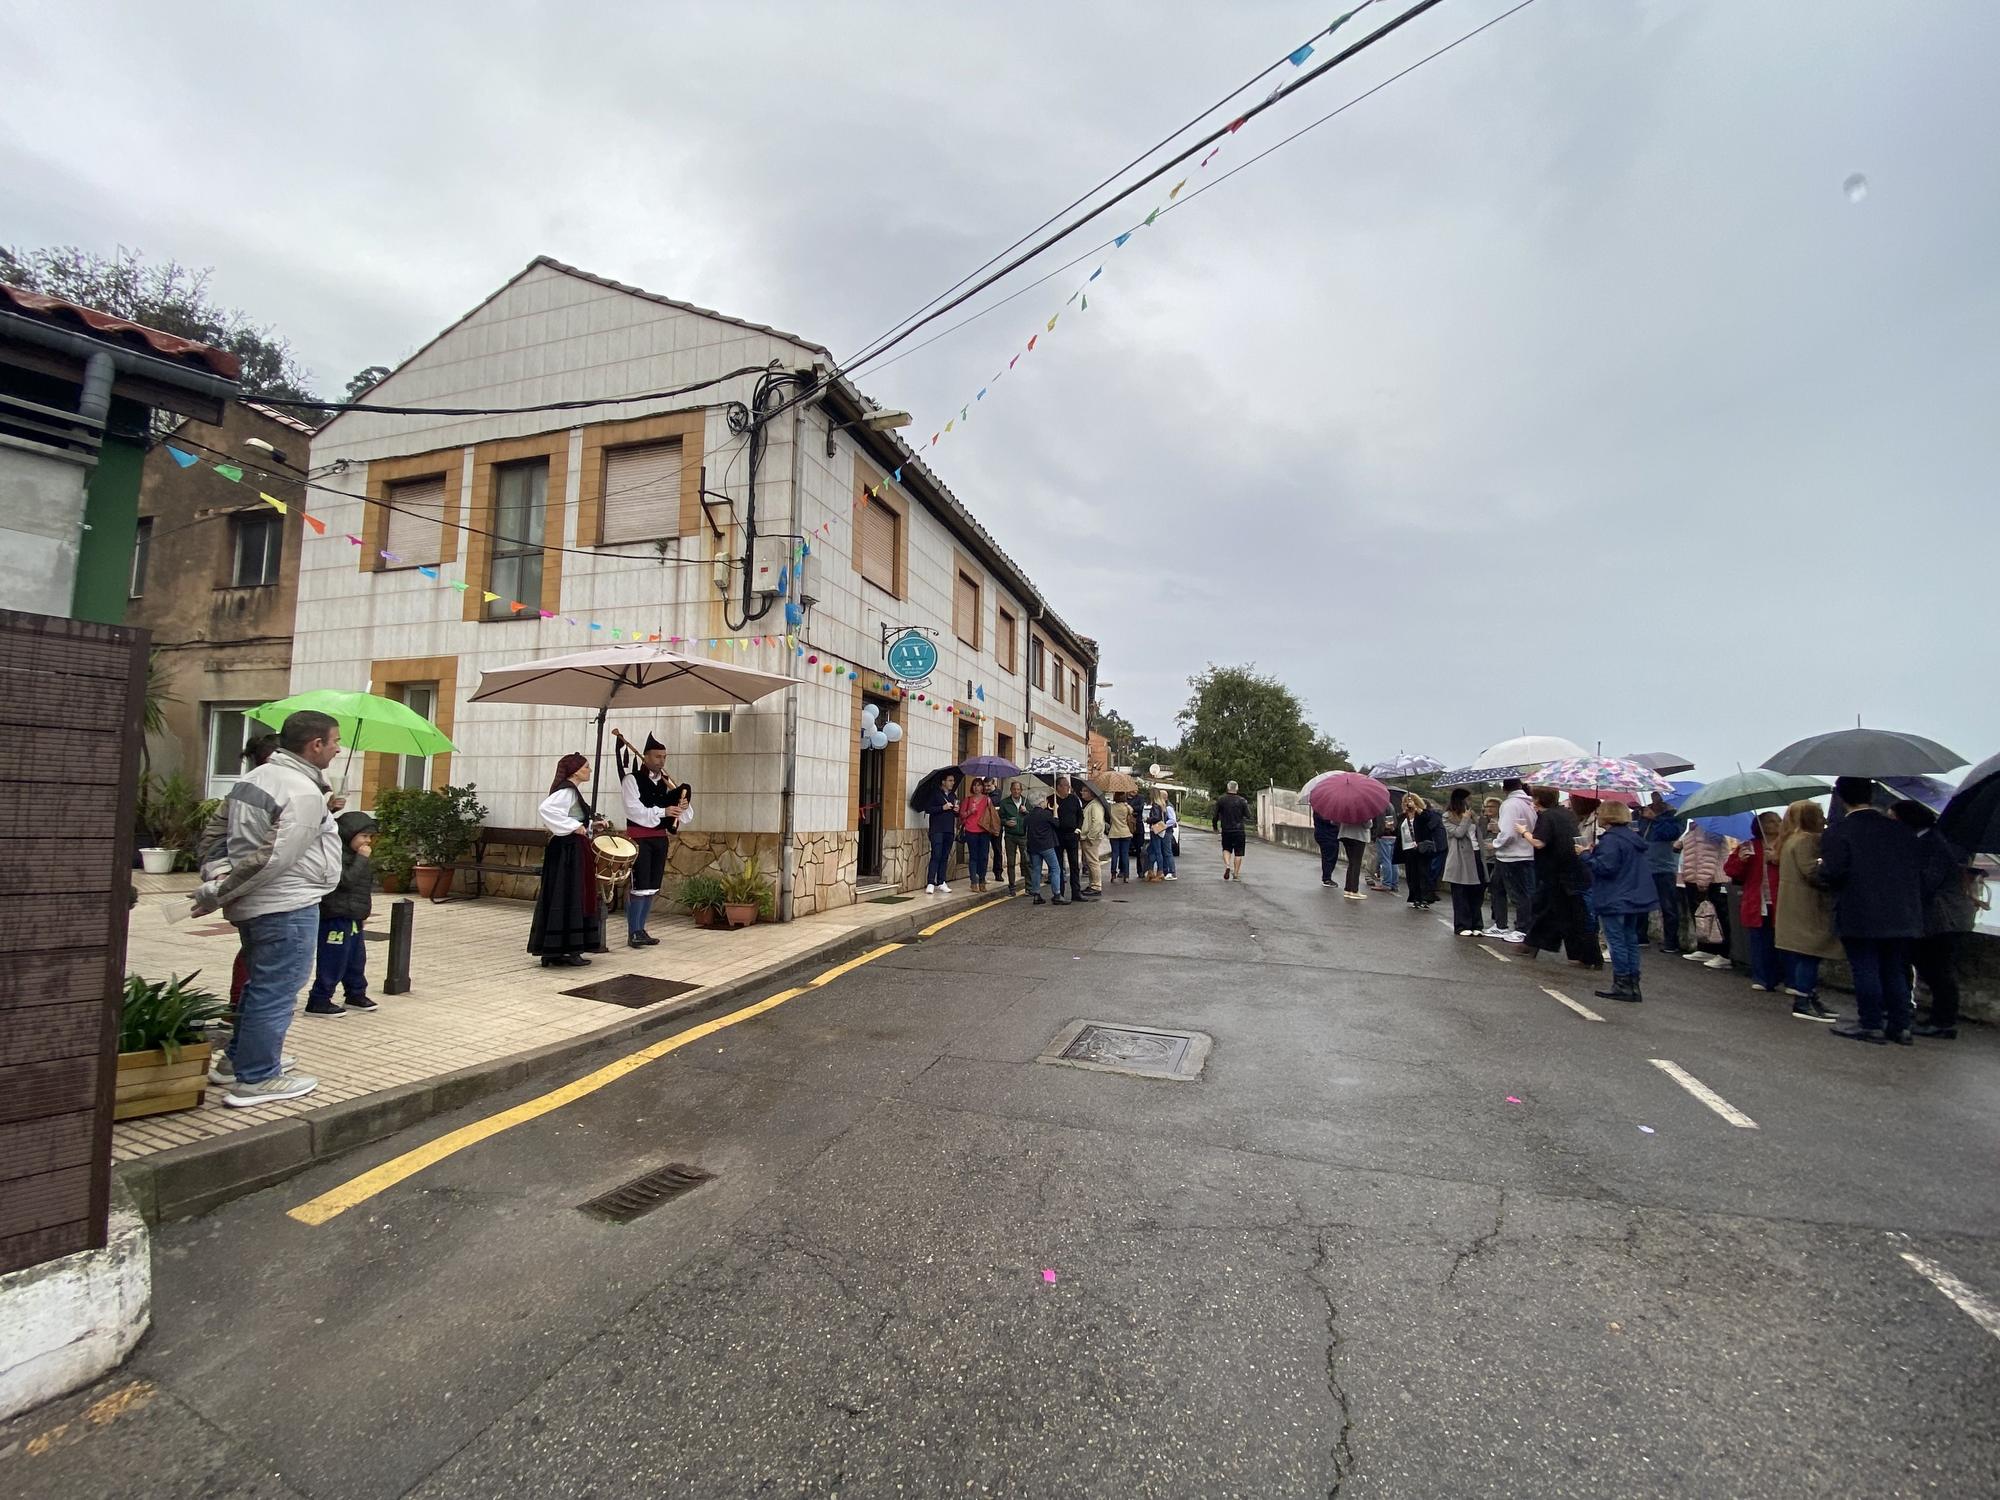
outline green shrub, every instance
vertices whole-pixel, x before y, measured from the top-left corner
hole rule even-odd
[[[192,987],[199,970],[183,978],[172,976],[165,982],[149,981],[136,974],[127,977],[122,1003],[119,1048],[120,1052],[164,1051],[169,1062],[178,1061],[180,1046],[204,1040],[203,1025],[228,1016],[227,1000],[209,991]]]
[[[461,860],[475,842],[488,811],[476,798],[476,785],[448,786],[441,790],[389,788],[378,793],[374,810],[378,831],[373,857],[380,872],[405,875],[415,864],[448,865]]]
[[[683,881],[675,897],[677,904],[690,913],[702,910],[719,911],[725,902],[723,881],[712,875],[700,873]]]

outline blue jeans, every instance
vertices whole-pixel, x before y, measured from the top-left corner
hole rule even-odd
[[[365,939],[359,922],[353,919],[321,916],[319,923],[316,973],[308,995],[308,1003],[328,1002],[337,986],[349,1000],[367,999],[366,952]]]
[[[926,883],[931,886],[946,883],[950,858],[955,838],[955,828],[948,826],[941,828],[934,828],[929,832],[930,854]]]
[[[1153,866],[1164,876],[1177,873],[1172,848],[1171,836],[1160,832],[1151,836],[1150,849]]]
[[[968,858],[972,881],[986,883],[991,836],[983,832],[967,832],[965,836],[968,852]]]
[[[1028,887],[1030,891],[1038,895],[1040,886],[1045,879],[1053,896],[1059,899],[1063,895],[1062,861],[1059,849],[1046,849],[1031,852],[1031,871]]]
[[[1772,990],[1778,989],[1782,982],[1783,972],[1775,941],[1775,932],[1772,924],[1768,919],[1763,925],[1746,928],[1746,940],[1749,951],[1750,968],[1753,981]]]
[[[1379,857],[1378,870],[1378,882],[1389,892],[1397,889],[1396,844],[1394,838],[1378,838],[1375,842]]]
[[[1907,939],[1841,939],[1852,970],[1858,1020],[1863,1028],[1896,1032],[1909,1031],[1914,1021],[1914,1009],[1909,969],[1911,942]]]
[[[1608,913],[1600,916],[1599,921],[1610,949],[1611,965],[1614,976],[1637,978],[1641,968],[1641,951],[1649,913]]]
[[[1780,955],[1785,962],[1788,986],[1806,996],[1817,997],[1821,960],[1819,956],[1787,952]]]
[[[279,1074],[282,1049],[299,992],[312,977],[319,930],[317,903],[288,912],[266,914],[238,924],[249,973],[240,1001],[235,1030],[228,1049],[239,1082],[258,1083]]]
[[[1114,878],[1129,879],[1129,862],[1132,839],[1128,838],[1114,838],[1110,840],[1112,872]]]

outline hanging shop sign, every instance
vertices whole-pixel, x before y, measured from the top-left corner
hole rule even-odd
[[[926,686],[937,667],[939,656],[935,643],[923,628],[908,628],[887,641],[885,654],[889,671],[903,686]]]

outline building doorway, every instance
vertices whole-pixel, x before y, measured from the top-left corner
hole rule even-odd
[[[960,717],[957,727],[957,758],[961,765],[978,754],[979,742],[979,726]]]
[[[883,871],[883,842],[889,813],[883,802],[887,791],[890,752],[895,746],[879,750],[863,744],[859,751],[857,826],[857,880],[863,883],[880,879]],[[886,699],[865,694],[863,701],[875,705],[879,711],[878,725],[890,722],[894,704]]]

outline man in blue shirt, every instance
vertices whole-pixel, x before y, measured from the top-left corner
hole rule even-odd
[[[1677,882],[1680,842],[1688,824],[1656,793],[1650,802],[1639,809],[1639,831],[1645,844],[1649,867],[1658,897],[1662,926],[1662,952],[1680,953],[1680,894]]]

